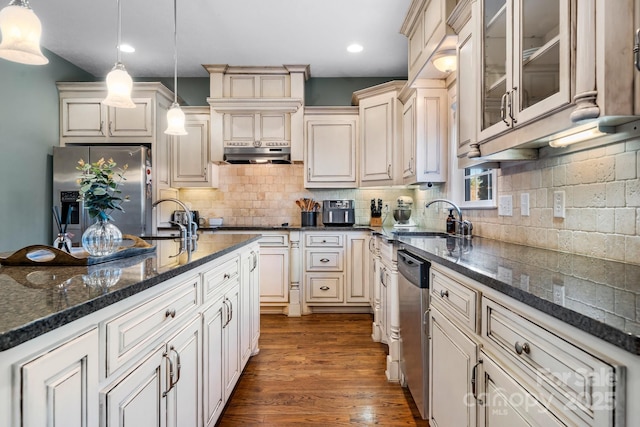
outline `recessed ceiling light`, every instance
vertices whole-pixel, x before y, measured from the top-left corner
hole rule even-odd
[[[123,44],[125,43],[121,44],[119,48],[121,52],[127,53],[131,53],[135,52],[135,48],[132,46],[128,44]]]
[[[353,44],[352,44],[347,47],[347,51],[353,53],[357,53],[363,51],[363,46],[359,44],[355,43]]]

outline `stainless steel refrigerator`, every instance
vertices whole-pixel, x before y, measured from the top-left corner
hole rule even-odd
[[[82,173],[76,169],[81,158],[86,162],[95,162],[102,158],[106,160],[113,159],[119,168],[127,164],[127,169],[120,187],[122,197],[128,196],[129,200],[121,204],[124,211],[113,210],[110,214],[114,222],[123,233],[139,236],[150,235],[152,231],[152,209],[151,166],[150,149],[144,146],[68,146],[53,148],[53,205],[59,209],[61,220],[65,222],[69,209],[73,207],[68,225],[67,232],[72,234],[72,243],[80,243],[82,234],[87,227],[93,223],[94,219],[90,218],[82,203],[78,201],[79,193],[79,187],[77,180]],[[53,221],[53,241],[58,235],[57,223]]]

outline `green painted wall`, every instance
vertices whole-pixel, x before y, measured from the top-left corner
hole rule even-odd
[[[58,94],[55,81],[92,81],[94,77],[50,52],[44,51],[51,63],[43,66],[24,65],[0,59],[0,136],[0,251],[11,251],[32,244],[51,244],[52,208],[52,147],[59,144]]]

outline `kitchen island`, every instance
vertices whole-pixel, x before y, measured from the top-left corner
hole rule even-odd
[[[214,425],[250,355],[258,352],[259,320],[259,251],[257,234],[227,235],[199,235],[196,250],[180,253],[181,243],[170,237],[149,241],[157,247],[155,253],[84,267],[0,267],[0,426],[68,425],[111,426],[129,424],[134,419],[145,419],[153,424],[182,425]]]

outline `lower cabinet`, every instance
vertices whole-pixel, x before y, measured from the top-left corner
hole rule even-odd
[[[101,403],[104,410],[104,426],[150,426],[184,427],[201,425],[201,391],[202,372],[201,355],[202,339],[201,335],[202,327],[199,315],[165,342],[157,346],[136,365],[120,378],[101,391]]]
[[[433,426],[461,426],[476,427],[476,400],[477,392],[478,344],[470,338],[446,318],[433,304],[430,311],[429,335],[430,339],[430,387],[432,391],[429,395],[429,411],[430,415],[429,424]]]
[[[22,419],[21,427],[49,426],[53,427],[90,426],[98,426],[99,415],[97,394],[98,390],[98,329],[94,328],[48,352],[25,363],[19,368],[21,380],[20,398]]]
[[[440,265],[432,263],[430,290],[431,303],[430,316],[430,425],[440,427],[476,426],[481,427],[506,426],[612,426],[625,425],[625,391],[627,367],[616,361],[615,356],[638,366],[639,361],[602,346],[592,337],[582,338],[569,326]]]

